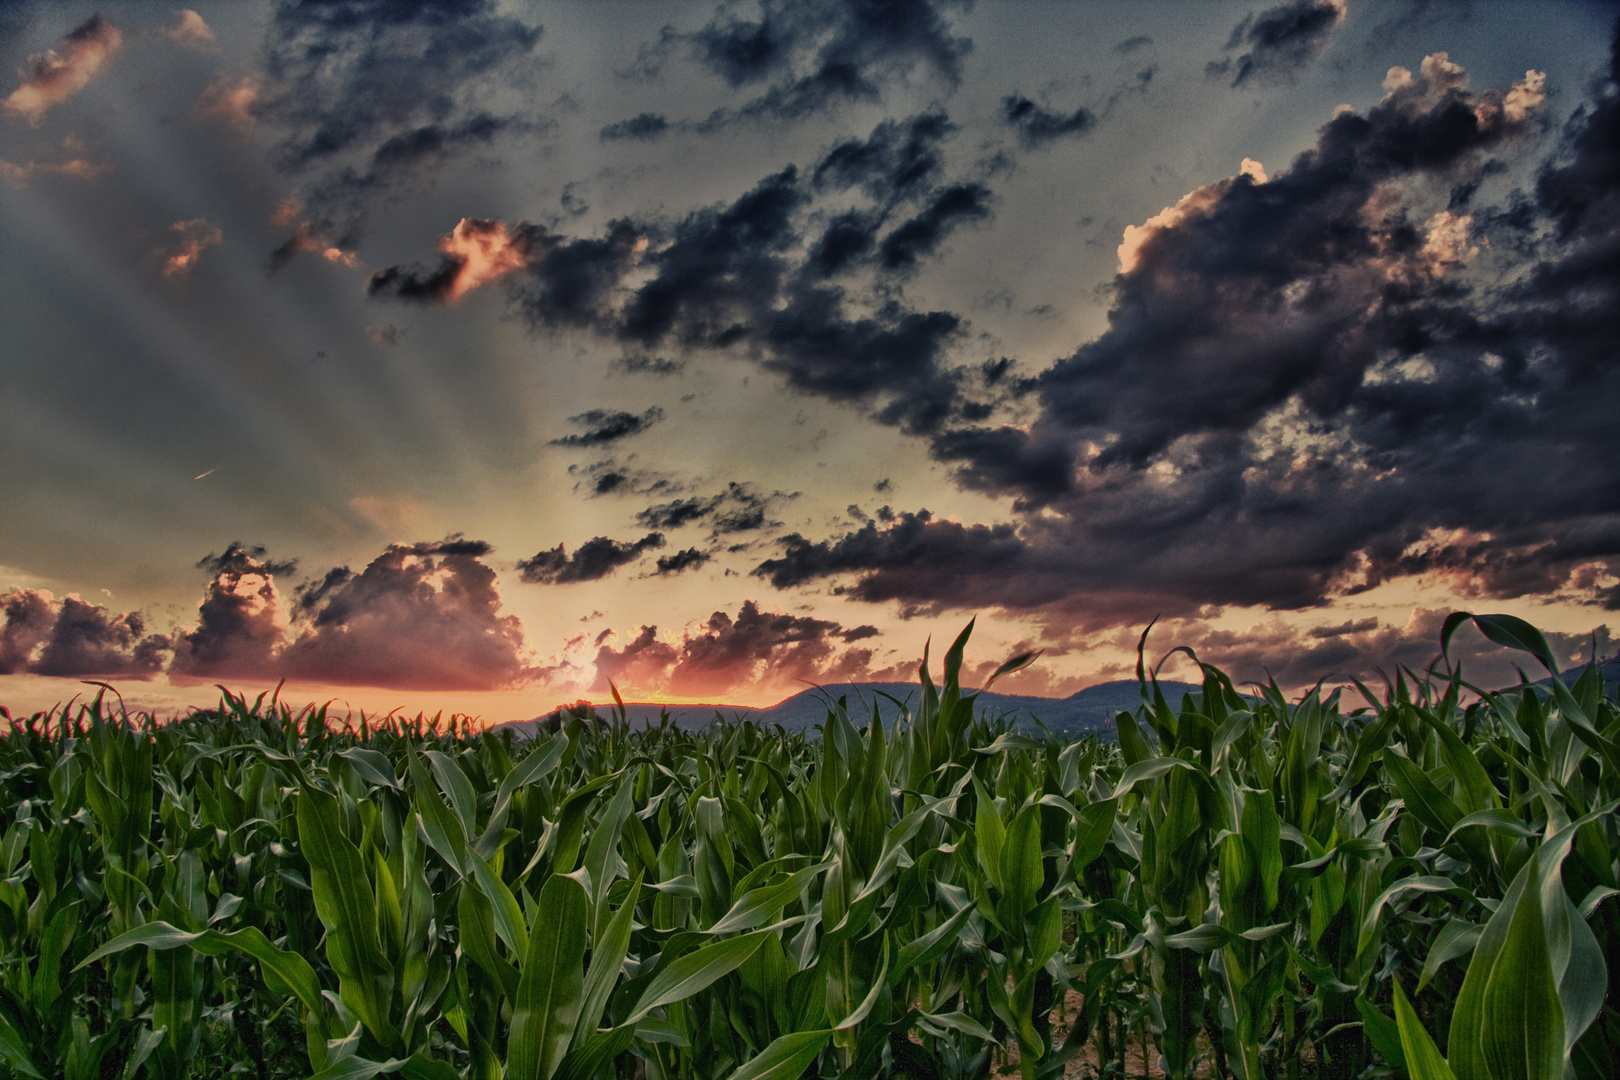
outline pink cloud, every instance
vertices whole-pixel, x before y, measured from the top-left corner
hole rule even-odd
[[[183,9],[180,13],[180,20],[177,25],[162,31],[165,36],[179,44],[195,48],[206,48],[214,43],[215,35],[202,17],[195,10]]]
[[[452,537],[442,541],[391,545],[358,574],[340,567],[298,589],[288,604],[275,582],[293,571],[293,565],[270,562],[262,549],[233,544],[224,554],[204,561],[215,573],[200,607],[198,625],[176,636],[173,676],[234,679],[285,678],[326,684],[423,691],[488,690],[525,683],[542,673],[528,663],[521,624],[516,617],[503,614],[495,571],[480,560],[491,551],[488,544]]]
[[[449,235],[438,241],[438,250],[460,264],[444,295],[445,302],[453,304],[468,292],[524,265],[531,254],[532,240],[530,233],[513,233],[499,220],[478,220],[463,217]]]
[[[192,114],[194,118],[223,124],[241,133],[251,132],[257,125],[258,121],[255,109],[262,91],[262,83],[257,76],[249,75],[235,78],[222,74],[211,82],[193,105]]]
[[[700,626],[683,631],[677,640],[663,640],[654,626],[645,626],[620,648],[613,647],[611,631],[605,631],[596,638],[597,690],[606,690],[609,679],[625,688],[684,696],[787,695],[803,688],[805,684],[871,680],[873,650],[852,644],[878,636],[873,627],[846,628],[835,621],[762,610],[754,600],[745,601],[734,616],[717,610]]]
[[[179,234],[180,238],[176,247],[158,250],[157,254],[164,259],[163,276],[168,280],[187,276],[205,248],[222,243],[223,233],[219,228],[209,225],[205,219],[198,219],[173,223],[171,229]]]
[[[64,41],[61,55],[54,50],[30,56],[20,85],[4,102],[4,108],[37,127],[49,109],[79,92],[106,67],[122,43],[122,32],[101,16],[95,15],[71,32]]]
[[[30,674],[80,678],[88,677],[150,679],[161,671],[171,642],[164,635],[148,634],[141,612],[115,613],[70,594],[58,603],[49,591],[13,589],[0,598],[0,674]]]
[[[111,170],[110,162],[91,162],[85,155],[85,147],[82,141],[70,135],[64,141],[65,160],[54,162],[30,161],[19,165],[0,159],[0,178],[19,190],[25,188],[36,176],[49,175],[69,176],[81,180],[90,180]]]

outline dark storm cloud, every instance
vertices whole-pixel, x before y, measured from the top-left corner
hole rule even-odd
[[[663,357],[656,357],[643,354],[633,354],[616,359],[611,365],[615,370],[628,374],[649,374],[657,376],[667,376],[680,374],[685,368],[684,362]]]
[[[667,556],[660,556],[656,561],[657,573],[661,575],[680,573],[688,569],[699,567],[710,561],[710,555],[695,548],[688,548]]]
[[[1146,35],[1137,35],[1120,42],[1112,49],[1116,53],[1122,55],[1128,55],[1145,47],[1151,46],[1154,42],[1153,37]]]
[[[883,121],[863,140],[848,140],[836,145],[817,162],[810,175],[816,190],[842,190],[861,185],[869,196],[881,204],[887,204],[925,191],[944,169],[943,143],[956,129],[944,112],[931,112],[902,121]]]
[[[837,540],[812,542],[796,533],[782,539],[783,556],[763,561],[752,573],[780,589],[854,571],[862,576],[848,592],[858,599],[875,602],[893,600],[934,602],[944,593],[962,598],[951,606],[973,607],[988,602],[1001,606],[1029,606],[1038,602],[1039,591],[1028,594],[1021,605],[1014,594],[992,601],[991,578],[1005,581],[1015,590],[1027,588],[1031,553],[1012,525],[967,525],[934,518],[926,509],[915,513],[903,513],[886,525],[872,521]],[[965,595],[951,591],[965,586],[976,591]]]
[[[726,491],[707,497],[691,497],[654,505],[638,513],[636,521],[649,529],[672,529],[696,522],[707,521],[712,523],[714,535],[751,531],[781,524],[768,518],[772,505],[778,501],[794,499],[798,493],[786,494],[779,491],[766,496],[754,492],[745,484],[730,482]]]
[[[611,411],[596,409],[569,418],[571,422],[587,428],[584,432],[568,435],[552,440],[553,445],[584,447],[600,445],[620,440],[641,433],[664,418],[662,408],[654,406],[639,415],[622,411]]]
[[[1020,95],[1012,95],[1003,100],[1003,116],[1006,122],[1017,130],[1025,146],[1040,146],[1062,138],[1084,135],[1097,124],[1096,116],[1082,106],[1068,115],[1053,112]]]
[[[648,240],[644,231],[627,220],[610,222],[607,234],[600,238],[559,239],[544,248],[542,254],[527,265],[528,279],[517,279],[516,290],[521,309],[531,325],[551,327],[563,326],[588,327],[602,320],[622,277],[634,267]]]
[[[685,344],[724,345],[748,330],[738,319],[767,310],[777,296],[787,267],[785,252],[799,238],[792,215],[808,201],[800,187],[796,169],[790,167],[766,179],[727,208],[697,211],[676,227],[671,244],[647,258],[657,275],[634,293],[622,315],[621,334],[648,347],[670,336]]]
[[[963,331],[963,320],[951,312],[910,310],[891,286],[855,295],[826,279],[867,264],[892,273],[908,273],[937,252],[956,227],[989,216],[992,192],[977,181],[930,185],[941,166],[937,146],[951,128],[943,114],[930,114],[899,124],[880,124],[866,140],[835,146],[817,167],[823,187],[861,186],[879,205],[836,216],[818,241],[806,238],[817,183],[805,183],[793,165],[767,177],[730,204],[699,209],[672,223],[616,221],[601,239],[559,237],[536,225],[464,218],[439,244],[443,258],[437,268],[395,266],[373,274],[372,295],[450,304],[483,284],[500,280],[533,329],[578,325],[618,340],[634,356],[666,348],[729,350],[749,357],[797,390],[869,408],[879,421],[912,432],[936,431],[950,419],[983,420],[994,406],[964,394],[968,383],[947,355]],[[586,445],[635,431],[634,415],[601,413],[594,433],[565,437],[565,445]],[[907,201],[921,204],[914,215],[877,239],[889,212]]]
[[[274,579],[291,571],[291,564],[267,560],[262,549],[233,544],[223,556],[211,556],[202,563],[215,572],[200,609],[198,626],[177,636],[170,674],[183,677],[300,679],[335,684],[410,690],[487,690],[520,682],[535,673],[524,661],[522,630],[515,616],[502,615],[494,571],[479,561],[491,551],[489,544],[453,535],[441,541],[391,545],[358,574],[340,567],[297,589],[291,611],[285,609]]]
[[[632,118],[605,126],[600,130],[599,137],[603,142],[628,140],[641,141],[652,141],[664,135],[671,127],[664,115],[644,112]]]
[[[656,626],[644,626],[621,650],[605,643],[607,634],[599,638],[596,661],[599,689],[605,689],[608,681],[631,682],[639,686],[664,685],[678,694],[718,694],[757,682],[785,683],[794,680],[818,684],[862,679],[870,669],[872,650],[847,647],[849,643],[875,636],[875,627],[865,626],[847,629],[835,621],[762,611],[756,601],[745,601],[734,617],[717,610],[698,629],[684,632],[679,646],[658,639]]]
[[[71,594],[59,602],[46,592],[13,588],[0,598],[0,674],[33,674],[58,677],[148,679],[162,671],[170,644],[165,636],[147,633],[145,618],[138,612],[114,613],[102,606],[89,603]]]
[[[673,529],[708,517],[722,501],[723,496],[715,496],[707,499],[687,498],[656,505],[639,512],[636,517],[638,523],[650,529]]]
[[[916,267],[922,258],[933,254],[953,230],[964,222],[981,220],[989,216],[991,194],[989,188],[977,183],[961,183],[940,190],[921,213],[900,225],[887,235],[879,246],[879,263],[886,271],[907,270]]]
[[[734,88],[768,83],[764,93],[738,108],[718,111],[704,123],[711,128],[743,118],[799,119],[855,100],[877,100],[885,86],[920,69],[953,88],[960,80],[962,60],[973,47],[968,39],[953,36],[942,11],[952,5],[923,0],[763,0],[758,21],[722,14],[690,36],[695,58]]]
[[[256,115],[286,132],[280,147],[282,165],[306,178],[313,218],[339,222],[335,229],[352,243],[368,200],[403,188],[468,148],[488,145],[504,131],[532,129],[540,120],[533,116],[491,113],[484,102],[529,61],[542,30],[500,13],[490,0],[416,0],[404,4],[375,0],[333,0],[321,3],[289,2],[279,5],[267,33],[265,53],[266,86],[255,107]]]
[[[1581,115],[1523,213],[1446,210],[1445,194],[1488,172],[1490,157],[1522,154],[1544,93],[1535,75],[1504,92],[1469,93],[1462,70],[1437,54],[1416,77],[1393,73],[1387,98],[1365,115],[1343,112],[1322,128],[1316,145],[1266,183],[1247,175],[1205,186],[1126,238],[1107,332],[1019,388],[1034,413],[1021,425],[945,423],[926,432],[935,459],[956,465],[960,485],[1016,500],[1017,524],[970,526],[911,513],[823,541],[794,536],[755,572],[781,588],[832,578],[857,599],[899,601],[903,610],[988,607],[1050,612],[1054,625],[1100,626],[1227,604],[1299,609],[1415,574],[1482,598],[1537,596],[1606,607],[1620,560],[1620,479],[1604,463],[1620,454],[1620,358],[1610,324],[1620,301],[1620,199],[1615,161],[1620,100],[1607,91]]]
[[[565,545],[539,552],[530,558],[517,563],[521,581],[533,584],[562,584],[600,580],[609,576],[620,567],[636,560],[648,550],[664,547],[665,539],[661,533],[653,532],[635,542],[621,542],[599,536],[585,542],[570,556]]]
[[[1229,53],[1248,45],[1249,51],[1234,59],[1230,57],[1208,64],[1206,71],[1212,77],[1233,76],[1232,87],[1240,87],[1252,81],[1264,85],[1290,83],[1296,74],[1319,56],[1333,30],[1344,18],[1344,0],[1292,0],[1292,2],[1268,9],[1257,17],[1251,14],[1235,27],[1225,47]]]

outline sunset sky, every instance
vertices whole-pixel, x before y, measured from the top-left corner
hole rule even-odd
[[[1620,102],[1613,3],[1424,0],[1104,2],[292,0],[211,4],[0,5],[0,706],[29,713],[108,681],[134,706],[171,710],[216,699],[214,684],[351,708],[525,718],[581,696],[768,705],[815,682],[911,678],[930,635],[935,655],[974,616],[973,679],[1023,648],[1046,653],[997,689],[1055,696],[1129,674],[1144,626],[1154,655],[1185,644],[1244,679],[1272,676],[1289,688],[1429,663],[1448,611],[1511,611],[1543,627],[1568,660],[1608,654],[1620,596]],[[1508,655],[1459,633],[1466,677],[1509,679]]]

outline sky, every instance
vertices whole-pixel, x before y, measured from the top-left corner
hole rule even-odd
[[[968,683],[1019,651],[1042,656],[997,689],[1055,696],[1132,674],[1143,630],[1150,661],[1182,645],[1244,680],[1370,680],[1433,662],[1449,611],[1512,612],[1542,627],[1565,661],[1612,655],[1620,569],[1620,56],[1614,3],[1345,0],[1131,2],[283,0],[178,6],[8,2],[0,13],[0,706],[25,714],[111,684],[132,707],[174,710],[267,690],[356,712],[526,718],[579,698],[767,705],[816,683],[910,679],[974,618]],[[1513,658],[1468,629],[1452,648],[1470,681],[1513,679]]]

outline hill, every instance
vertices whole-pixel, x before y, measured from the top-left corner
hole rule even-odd
[[[838,683],[804,690],[766,708],[747,708],[722,703],[677,705],[648,702],[626,702],[626,716],[637,727],[656,723],[664,709],[684,729],[699,729],[718,719],[729,722],[747,719],[796,731],[808,731],[823,722],[831,703],[844,699],[851,718],[862,725],[875,706],[885,727],[891,726],[899,710],[894,698],[912,708],[916,707],[921,687],[909,682]],[[1101,683],[1064,698],[1004,694],[993,691],[978,692],[976,711],[1015,715],[1019,727],[1034,731],[1036,718],[1054,733],[1073,735],[1089,732],[1112,738],[1115,713],[1134,709],[1141,701],[1138,683],[1134,679]],[[1179,704],[1182,694],[1200,689],[1191,683],[1165,681],[1160,683],[1172,704]],[[538,717],[533,720],[512,722],[499,727],[531,731],[546,718]]]

